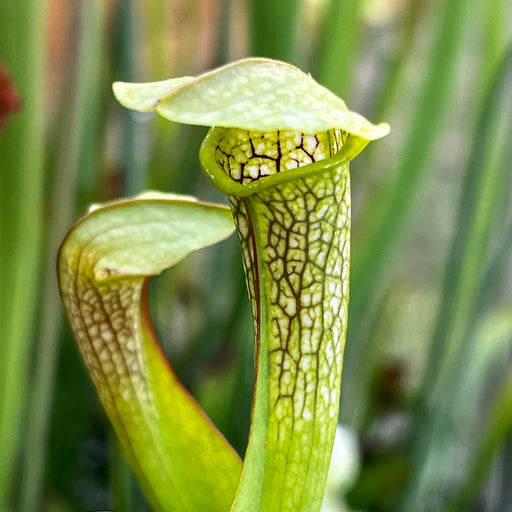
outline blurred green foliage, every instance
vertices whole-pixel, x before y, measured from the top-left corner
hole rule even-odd
[[[63,319],[56,289],[54,263],[58,244],[68,227],[90,203],[152,188],[193,194],[207,200],[223,201],[198,170],[197,152],[205,129],[174,125],[154,116],[130,113],[117,105],[109,89],[113,80],[149,81],[192,74],[248,54],[286,59],[310,73],[374,122],[388,121],[393,133],[352,163],[354,215],[351,304],[342,393],[341,421],[357,430],[361,451],[361,471],[345,502],[355,510],[375,511],[503,512],[512,508],[511,406],[512,316],[511,254],[512,250],[512,52],[512,1],[506,0],[475,1],[455,0],[287,0],[282,2],[247,0],[64,1],[2,0],[0,7],[0,62],[7,68],[21,96],[24,108],[8,121],[0,140],[0,510],[25,512],[105,509],[143,511],[148,507],[121,458]],[[150,303],[157,332],[178,374],[240,453],[244,451],[249,425],[252,390],[252,327],[239,250],[233,238],[191,257],[152,282]]]

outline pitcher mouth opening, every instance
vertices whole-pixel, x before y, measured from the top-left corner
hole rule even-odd
[[[218,190],[229,196],[244,197],[276,184],[317,173],[328,171],[334,167],[348,163],[367,145],[369,141],[340,129],[333,129],[315,134],[310,134],[286,130],[267,132],[255,131],[236,128],[212,127],[201,146],[200,160],[204,173]]]
[[[337,129],[311,135],[288,130],[283,130],[270,132],[252,131],[240,129],[219,128],[220,132],[215,150],[215,159],[219,167],[236,182],[245,185],[269,176],[308,165],[318,161],[328,159],[337,153],[343,145],[348,134],[341,130]]]

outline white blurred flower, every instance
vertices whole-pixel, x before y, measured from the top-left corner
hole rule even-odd
[[[360,469],[360,455],[358,439],[356,432],[348,426],[338,425],[336,432],[333,449],[327,481],[325,494],[321,512],[349,512],[349,508],[345,504],[341,497],[354,485]]]

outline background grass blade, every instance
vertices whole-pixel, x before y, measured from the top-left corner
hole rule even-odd
[[[429,510],[441,506],[435,500],[444,494],[438,487],[443,479],[440,473],[430,468],[441,467],[431,460],[443,452],[443,443],[453,428],[450,410],[458,401],[453,391],[466,371],[467,363],[465,356],[472,341],[471,331],[478,313],[477,306],[484,282],[483,273],[490,256],[489,246],[498,210],[499,200],[505,181],[504,169],[508,164],[510,155],[509,142],[512,135],[510,120],[512,116],[512,97],[510,86],[512,78],[512,47],[507,53],[496,75],[496,79],[484,103],[475,131],[472,148],[472,154],[465,177],[462,193],[456,232],[447,266],[443,294],[433,335],[422,388],[424,394],[412,428],[415,435],[412,478],[404,499],[401,510]]]
[[[296,28],[300,5],[299,0],[284,0],[277,2],[270,0],[250,0],[250,45],[254,55],[285,60],[292,63],[296,63]]]
[[[439,33],[434,40],[424,81],[421,86],[415,109],[400,149],[397,165],[384,188],[369,206],[365,214],[365,222],[354,243],[352,263],[352,277],[348,339],[344,377],[344,391],[342,395],[342,413],[344,418],[349,419],[353,408],[361,399],[360,392],[366,388],[362,380],[367,374],[365,367],[367,359],[367,338],[356,335],[368,325],[372,300],[378,291],[386,272],[386,267],[399,240],[416,194],[429,165],[437,140],[441,133],[441,127],[449,110],[458,61],[460,57],[467,15],[471,5],[463,0],[450,0],[445,2],[432,21]]]
[[[396,100],[397,93],[405,78],[406,66],[410,59],[411,55],[411,51],[414,46],[414,40],[417,35],[417,30],[421,20],[427,10],[427,4],[426,0],[409,0],[406,4],[404,16],[405,18],[399,43],[396,51],[393,55],[388,67],[387,74],[382,87],[378,92],[378,98],[373,106],[373,119],[384,119]]]
[[[484,104],[480,118],[477,124],[472,147],[472,155],[462,191],[458,226],[447,268],[444,290],[436,328],[432,341],[429,360],[426,367],[425,387],[428,396],[435,397],[437,392],[436,383],[443,382],[443,374],[447,373],[446,367],[451,364],[460,347],[472,322],[475,306],[482,283],[482,271],[485,267],[489,251],[489,243],[505,181],[504,169],[507,169],[509,153],[508,149],[512,131],[508,122],[512,116],[512,94],[509,94],[512,81],[512,49],[510,49],[504,59],[488,97]]]
[[[512,372],[509,371],[493,403],[483,432],[474,457],[468,469],[468,477],[447,507],[447,512],[463,512],[477,496],[488,473],[492,462],[497,450],[504,442],[512,429],[512,409],[510,405],[512,401]]]
[[[47,257],[44,278],[41,291],[42,299],[41,321],[38,331],[35,362],[35,372],[30,386],[34,390],[31,398],[28,422],[26,452],[24,460],[21,494],[21,511],[30,512],[41,509],[40,497],[45,471],[47,441],[58,352],[58,343],[62,317],[58,291],[55,276],[55,261],[59,245],[72,219],[74,206],[76,176],[83,168],[80,162],[88,116],[97,116],[98,103],[97,98],[100,67],[100,62],[96,57],[100,53],[102,30],[101,22],[102,14],[101,3],[97,0],[90,0],[81,2],[80,23],[80,33],[76,63],[76,81],[74,93],[69,109],[55,173],[51,210],[51,230],[46,248]]]
[[[341,97],[349,96],[351,82],[354,75],[354,69],[353,65],[361,39],[360,35],[361,25],[361,11],[363,4],[356,0],[331,0],[328,4],[319,36],[320,40],[313,65],[314,75],[318,81]]]
[[[44,112],[44,91],[40,84],[44,82],[44,35],[46,3],[35,0],[21,3],[14,0],[6,0],[0,4],[0,58],[10,73],[23,101],[23,110],[12,118],[0,138],[0,201],[1,207],[0,230],[0,320],[2,335],[0,342],[0,428],[0,510],[7,510],[16,456],[20,447],[19,433],[27,395],[28,359],[34,327],[34,316],[38,293],[38,271],[41,236],[41,219],[43,210]]]

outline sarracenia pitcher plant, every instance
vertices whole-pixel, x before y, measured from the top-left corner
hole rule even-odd
[[[320,510],[337,421],[349,290],[350,224],[349,162],[371,141],[389,133],[386,124],[374,125],[347,108],[343,101],[291,65],[266,59],[246,59],[193,78],[187,77],[146,84],[114,83],[114,94],[125,107],[141,111],[154,110],[171,121],[212,126],[200,149],[201,166],[211,183],[228,197],[230,207],[203,203],[185,196],[150,193],[95,208],[72,228],[61,246],[58,268],[61,296],[80,351],[125,454],[153,508],[158,511],[199,512],[312,512]],[[190,252],[229,236],[235,227],[240,240],[254,322],[255,378],[251,430],[243,463],[176,378],[153,333],[147,309],[147,283],[150,277],[175,264]]]

